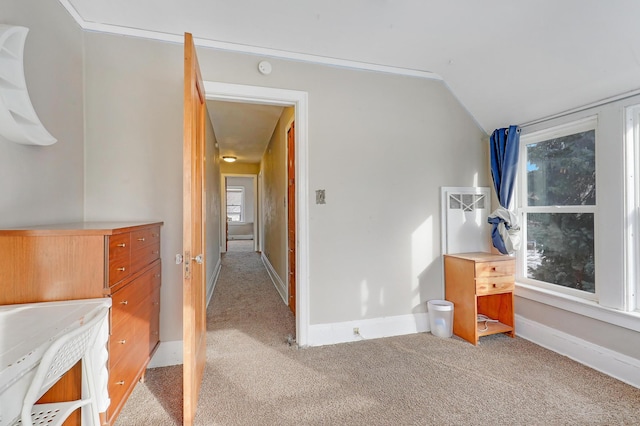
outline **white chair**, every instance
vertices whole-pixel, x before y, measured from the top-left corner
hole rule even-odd
[[[104,307],[98,310],[96,314],[79,327],[57,338],[45,352],[25,396],[22,408],[21,417],[14,425],[22,425],[29,426],[40,425],[55,426],[62,425],[69,415],[79,408],[87,406],[90,410],[91,426],[99,426],[100,422],[96,397],[96,391],[91,353],[98,333],[109,309]],[[69,370],[80,360],[82,360],[82,399],[71,401],[39,404],[35,403],[47,391]]]

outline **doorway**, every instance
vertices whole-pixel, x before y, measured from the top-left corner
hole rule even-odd
[[[228,247],[229,241],[235,241],[240,240],[247,241],[251,241],[254,251],[260,251],[260,243],[258,230],[260,213],[258,199],[258,190],[257,175],[248,174],[223,173],[221,181],[221,206],[222,210],[221,215],[225,223],[221,230],[222,240],[225,244],[225,248],[222,252],[228,251]]]
[[[296,340],[299,346],[308,346],[309,313],[308,306],[308,270],[309,266],[308,255],[309,251],[308,230],[308,166],[307,152],[308,148],[307,130],[308,126],[308,96],[306,92],[222,83],[206,81],[204,84],[206,100],[216,100],[287,106],[293,106],[295,110],[295,175],[296,179],[295,192],[295,234],[297,243],[295,253],[295,296],[296,318]],[[259,231],[254,235],[260,235]]]

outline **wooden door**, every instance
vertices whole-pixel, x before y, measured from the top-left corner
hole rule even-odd
[[[287,168],[288,184],[287,195],[288,199],[287,206],[288,230],[288,292],[289,296],[288,301],[290,309],[295,316],[296,310],[296,208],[295,191],[296,187],[295,178],[295,122],[293,122],[287,133]]]
[[[204,204],[204,177],[205,119],[206,109],[204,89],[191,33],[185,33],[184,59],[184,133],[183,156],[183,248],[184,255],[183,274],[183,363],[183,425],[188,426],[193,425],[206,359],[206,295],[205,282],[206,268],[204,256],[205,233]]]

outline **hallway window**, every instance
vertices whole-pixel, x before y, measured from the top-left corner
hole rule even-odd
[[[244,219],[244,187],[227,187],[226,195],[227,201],[227,220],[233,222],[242,222]]]

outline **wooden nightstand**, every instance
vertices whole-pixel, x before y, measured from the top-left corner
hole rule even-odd
[[[476,345],[480,337],[493,334],[504,333],[515,338],[513,302],[515,263],[515,258],[509,256],[480,252],[444,255],[445,293],[446,300],[454,303],[453,333],[458,336]],[[477,317],[480,313],[499,322],[478,322]]]

